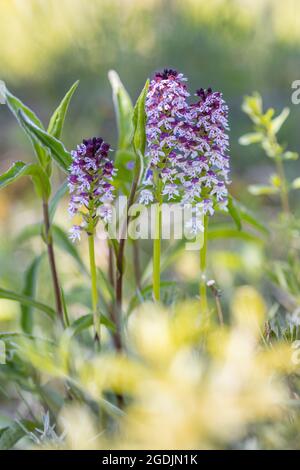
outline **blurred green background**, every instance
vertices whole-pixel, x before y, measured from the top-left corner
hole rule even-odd
[[[189,78],[191,92],[197,88],[211,86],[222,91],[230,106],[232,157],[234,171],[240,171],[256,164],[260,157],[259,152],[251,148],[241,150],[237,143],[237,137],[250,127],[240,108],[243,95],[258,89],[267,104],[275,107],[292,106],[291,117],[283,129],[282,139],[288,141],[291,147],[299,150],[298,133],[298,119],[300,115],[300,108],[290,104],[291,82],[300,78],[300,29],[299,0],[88,0],[0,0],[0,76],[23,100],[31,105],[46,120],[62,95],[76,79],[80,79],[80,87],[74,99],[65,132],[66,144],[71,148],[84,136],[101,133],[115,144],[116,137],[111,96],[107,75],[110,68],[117,70],[134,100],[148,76],[161,67],[172,67],[183,71]],[[24,151],[24,140],[8,111],[4,107],[0,112],[1,146],[1,169],[12,153]]]
[[[233,182],[232,191],[239,198],[251,206],[260,204],[259,200],[248,196],[245,183],[264,183],[272,171],[271,163],[257,146],[241,147],[238,143],[238,137],[251,129],[250,121],[241,111],[242,96],[256,90],[262,94],[266,106],[272,106],[280,111],[285,106],[291,107],[291,115],[280,133],[280,141],[287,142],[290,150],[300,151],[299,138],[300,107],[291,103],[291,83],[300,77],[300,20],[298,0],[63,0],[0,0],[0,77],[14,93],[35,110],[45,123],[61,98],[75,80],[80,79],[80,85],[73,99],[67,119],[63,138],[69,150],[85,137],[96,134],[102,135],[116,147],[116,130],[113,107],[107,73],[113,67],[118,73],[134,101],[137,97],[147,77],[158,69],[166,67],[176,68],[189,77],[190,90],[211,86],[222,91],[230,109],[232,173]],[[2,284],[18,288],[22,283],[20,276],[33,253],[16,248],[11,235],[19,232],[24,226],[39,219],[41,209],[34,204],[32,186],[26,178],[15,185],[0,193],[0,262],[0,276]],[[32,160],[31,146],[6,107],[0,106],[0,171],[6,170],[13,160]],[[288,163],[288,174],[299,174],[300,165],[299,161]],[[69,227],[63,207],[58,215],[59,224]],[[31,250],[36,251],[37,240]],[[248,253],[254,263],[255,256]]]

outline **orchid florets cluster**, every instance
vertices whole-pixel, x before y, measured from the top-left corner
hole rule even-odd
[[[71,197],[69,208],[69,212],[72,217],[78,214],[82,216],[82,223],[79,225],[74,225],[70,231],[70,238],[74,241],[79,240],[83,229],[89,234],[93,233],[100,217],[105,223],[109,222],[111,215],[110,203],[114,198],[112,180],[116,172],[112,161],[109,157],[110,146],[101,137],[95,137],[84,141],[71,153],[73,160],[70,169],[70,173],[68,179],[68,184]]]
[[[157,186],[159,185],[162,200],[178,202],[200,206],[204,215],[213,215],[216,209],[226,210],[228,195],[227,185],[229,184],[229,159],[228,155],[229,141],[227,133],[228,127],[228,109],[220,92],[213,92],[210,88],[198,90],[196,94],[198,100],[190,105],[187,100],[189,96],[185,83],[186,79],[182,74],[172,70],[166,70],[161,73],[157,73],[150,84],[146,102],[146,109],[147,121],[146,130],[149,165],[143,185],[140,197],[140,203],[146,203],[157,201]]]

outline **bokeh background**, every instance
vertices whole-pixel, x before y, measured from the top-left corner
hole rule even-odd
[[[267,106],[272,106],[280,111],[285,105],[291,107],[291,115],[280,132],[280,140],[287,143],[291,150],[300,151],[299,134],[300,107],[291,103],[291,83],[300,77],[300,28],[299,1],[295,0],[27,0],[0,0],[0,77],[14,93],[35,110],[45,123],[61,98],[75,80],[80,79],[80,85],[73,99],[65,127],[63,139],[68,148],[72,148],[84,137],[96,134],[102,135],[115,146],[117,138],[111,94],[107,74],[110,68],[117,70],[134,101],[137,97],[147,77],[159,68],[170,67],[178,69],[188,76],[191,90],[211,86],[222,91],[230,107],[232,173],[233,177],[232,193],[252,208],[261,209],[259,200],[249,196],[246,189],[248,183],[266,182],[272,169],[270,163],[257,146],[241,147],[238,143],[239,136],[250,130],[250,122],[241,110],[243,96],[256,90],[261,93]],[[0,193],[0,276],[2,286],[17,289],[22,287],[22,275],[39,241],[25,249],[15,241],[15,234],[40,218],[40,209],[36,203],[31,183],[24,179]],[[240,280],[247,276],[247,282],[255,276],[264,262],[260,247],[248,245],[241,247],[239,255],[219,250],[213,258],[222,285],[233,282],[229,271],[238,271]],[[32,160],[31,146],[5,106],[0,106],[0,170],[5,171],[13,160]],[[197,272],[197,261],[185,259],[178,267],[179,276],[186,280]],[[76,278],[76,267],[63,264],[61,268],[66,279],[70,273]],[[57,223],[66,227],[70,224],[62,208],[58,214]],[[299,162],[288,163],[288,174],[294,175],[300,171]],[[46,272],[42,298],[46,296],[48,276]],[[6,309],[2,308],[4,319]]]

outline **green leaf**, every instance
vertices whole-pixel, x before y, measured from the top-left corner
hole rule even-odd
[[[64,231],[60,227],[56,225],[52,225],[52,229],[53,237],[55,244],[61,248],[59,249],[61,249],[67,253],[75,260],[79,267],[83,272],[87,271],[85,266],[75,246],[71,241]]]
[[[133,176],[132,174],[136,159],[136,155],[133,151],[125,150],[118,150],[115,154],[115,166],[117,169],[117,173],[114,179],[114,187],[119,190],[123,194],[128,196],[129,194]]]
[[[79,81],[76,81],[69,90],[66,94],[57,108],[54,112],[50,120],[47,132],[51,135],[60,140],[65,119],[66,114],[72,97],[79,84]]]
[[[152,300],[152,296],[153,286],[152,284],[149,284],[131,298],[127,310],[127,315],[131,315],[129,314],[140,304],[146,301],[145,300],[145,299]],[[161,284],[161,293],[166,292],[167,292],[172,288],[174,288],[178,290],[178,284],[174,281],[162,281]]]
[[[38,270],[42,256],[37,256],[33,261],[28,268],[25,273],[25,283],[24,288],[22,293],[30,298],[34,298],[36,289],[36,285],[37,275]],[[27,334],[31,334],[33,330],[33,307],[28,305],[21,305],[21,326],[23,331]]]
[[[275,173],[276,174],[272,174],[269,179],[270,182],[273,187],[280,188],[282,184],[282,183],[281,179],[279,175]]]
[[[50,181],[47,175],[40,165],[32,163],[30,164],[26,164],[20,161],[14,163],[7,172],[3,173],[0,177],[0,189],[1,189],[14,182],[18,179],[23,176],[27,176],[31,177],[37,193],[39,197],[43,198],[44,200],[48,200],[51,193]]]
[[[292,185],[291,185],[293,189],[300,189],[300,177],[296,178],[294,181],[293,179]]]
[[[253,133],[249,133],[244,135],[239,138],[239,144],[245,146],[255,143],[258,143],[262,141],[263,140],[263,136],[261,133],[257,132]]]
[[[129,95],[121,81],[118,74],[113,70],[109,70],[108,77],[112,88],[113,96],[113,100],[114,106],[117,122],[119,139],[118,146],[118,150],[126,150],[130,149],[133,132],[133,124],[132,119],[133,111],[133,107],[131,99]]]
[[[51,228],[53,236],[54,242],[59,248],[67,253],[75,260],[79,267],[79,269],[85,273],[87,273],[87,270],[80,256],[76,247],[70,240],[66,234],[63,229],[58,226],[53,224]],[[17,238],[17,243],[23,243],[32,238],[37,236],[41,236],[43,227],[43,225],[39,223],[25,227]]]
[[[33,122],[21,111],[18,112],[21,121],[24,128],[46,148],[51,152],[51,155],[63,171],[67,173],[72,161],[71,155],[65,148],[63,144],[57,139],[39,127]]]
[[[144,156],[146,144],[146,134],[145,129],[146,121],[145,102],[149,86],[149,80],[147,80],[143,89],[135,105],[133,113],[133,123],[134,129],[133,140],[133,144],[136,154]]]
[[[55,194],[51,200],[49,206],[49,217],[51,222],[53,221],[58,204],[68,191],[68,181],[66,180],[60,187]]]
[[[255,92],[250,96],[245,96],[244,99],[242,106],[242,110],[257,124],[259,124],[261,120],[263,110],[262,107],[262,99],[260,94],[256,92]]]
[[[282,158],[285,160],[297,160],[299,158],[299,154],[297,152],[287,151],[283,153]]]
[[[262,233],[266,235],[269,235],[269,231],[267,227],[261,222],[260,222],[254,214],[238,201],[234,198],[234,203],[236,208],[238,209],[241,220],[247,223]]]
[[[32,238],[37,236],[41,236],[43,232],[42,233],[43,226],[40,222],[35,224],[29,225],[24,227],[24,228],[17,237],[16,239],[16,243],[18,244],[23,243]]]
[[[224,225],[218,225],[214,226],[209,226],[208,233],[209,240],[223,238],[235,239],[239,239],[245,241],[249,241],[257,243],[263,243],[263,240],[255,235],[244,231],[235,229],[230,226]]]
[[[51,173],[50,158],[49,152],[43,148],[30,133],[23,126],[19,116],[19,112],[21,111],[35,124],[42,129],[44,128],[42,123],[35,113],[20,100],[5,88],[5,96],[8,107],[31,141],[35,151],[37,157],[40,163],[44,169],[49,174]]]
[[[274,134],[277,134],[281,127],[288,117],[290,113],[289,107],[288,109],[287,107],[282,110],[282,112],[276,118],[272,120],[271,127],[272,130]]]
[[[28,433],[32,431],[36,428],[37,424],[26,420],[21,420],[23,421],[13,423],[11,426],[4,428],[0,429],[0,450],[8,450],[12,449],[15,444]]]
[[[89,314],[82,316],[76,320],[71,324],[70,328],[72,331],[74,336],[78,335],[80,333],[86,329],[90,328],[93,324],[93,316],[92,314]],[[112,322],[106,317],[102,314],[101,317],[101,323],[109,329],[114,332],[115,330],[115,326],[113,322]]]
[[[187,239],[180,239],[173,243],[165,250],[163,250],[161,257],[161,274],[166,269],[179,257],[187,242]],[[142,285],[151,278],[153,270],[153,263],[151,258],[148,264],[145,268],[142,277],[142,282],[141,280]]]
[[[14,292],[1,288],[0,289],[0,298],[16,301],[23,305],[32,307],[45,313],[51,318],[54,319],[56,316],[56,312],[50,307],[25,295],[23,294],[18,294]]]
[[[70,325],[69,317],[67,307],[65,296],[63,289],[61,287],[61,296],[63,309],[63,313],[64,323],[66,327],[69,327]]]
[[[52,340],[48,338],[38,336],[34,335],[29,335],[25,333],[18,332],[12,331],[14,332],[7,331],[9,332],[0,332],[0,338],[1,340],[9,342],[11,340],[15,338],[25,338],[37,341],[44,341],[48,343],[54,344],[56,343]]]
[[[253,195],[257,196],[264,195],[271,195],[276,194],[280,191],[279,190],[278,188],[274,186],[260,185],[250,185],[248,188],[249,192]]]
[[[242,226],[241,219],[238,208],[236,206],[234,200],[231,195],[229,195],[228,200],[228,211],[235,223],[238,230],[241,230]]]

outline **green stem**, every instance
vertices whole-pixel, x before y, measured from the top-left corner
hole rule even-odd
[[[93,315],[94,322],[95,340],[100,343],[101,334],[100,333],[100,315],[98,311],[98,302],[97,279],[97,275],[95,259],[94,237],[94,233],[88,235],[89,255],[90,264],[91,284],[92,311]]]
[[[43,213],[44,219],[45,237],[45,241],[47,246],[48,256],[51,273],[55,300],[57,313],[63,323],[63,307],[62,302],[61,293],[57,271],[55,258],[52,238],[51,231],[51,224],[49,214],[49,207],[47,201],[43,201]]]
[[[207,298],[206,285],[207,281],[206,276],[206,268],[207,246],[207,242],[208,238],[207,234],[208,228],[208,217],[206,214],[204,217],[204,224],[203,245],[201,249],[200,250],[200,301],[201,313],[206,314],[208,309]]]
[[[280,194],[282,206],[283,210],[285,214],[290,215],[290,210],[288,194],[287,184],[283,163],[280,155],[279,154],[276,158],[277,173],[279,177],[281,182],[280,189]]]
[[[155,235],[153,243],[153,297],[155,301],[160,301],[160,269],[161,247],[161,242],[162,222],[161,205],[161,201],[155,205]]]

